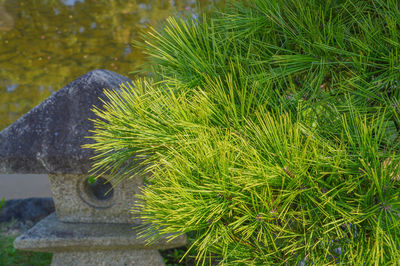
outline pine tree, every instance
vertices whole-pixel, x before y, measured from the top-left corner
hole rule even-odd
[[[172,234],[171,238],[186,233],[194,234],[192,245],[199,263],[206,263],[210,254],[220,254],[222,264],[266,265],[306,263],[321,265],[338,263],[351,265],[370,264],[394,265],[400,261],[399,136],[400,131],[399,106],[400,93],[398,89],[400,40],[400,2],[395,0],[356,1],[346,0],[256,0],[236,2],[223,10],[197,20],[169,18],[162,29],[147,32],[141,45],[149,56],[149,66],[142,71],[151,71],[152,76],[135,80],[132,84],[123,84],[119,90],[106,92],[109,101],[104,103],[104,109],[94,109],[99,118],[95,121],[94,144],[86,146],[96,151],[94,173],[110,173],[116,178],[125,179],[139,172],[149,177],[139,203],[133,207],[133,212],[139,212],[144,222],[142,233],[152,241],[165,234]]]

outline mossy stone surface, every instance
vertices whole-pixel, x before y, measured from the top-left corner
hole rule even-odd
[[[138,231],[130,224],[82,223],[66,223],[58,221],[55,212],[38,223],[32,228],[22,235],[17,238],[14,243],[14,247],[18,249],[25,250],[45,252],[79,252],[109,250],[127,250],[164,249],[182,246],[186,244],[186,235],[182,235],[170,241],[164,237],[149,246],[145,239],[138,237]]]

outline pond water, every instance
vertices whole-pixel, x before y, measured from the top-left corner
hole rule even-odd
[[[92,70],[101,68],[111,70],[127,76],[133,78],[129,73],[135,70],[145,62],[144,56],[140,50],[132,46],[132,42],[138,38],[139,32],[145,30],[150,25],[156,25],[169,16],[176,13],[189,16],[195,16],[199,9],[211,9],[221,1],[198,0],[23,0],[0,0],[0,131],[54,92],[67,84],[74,79]]]

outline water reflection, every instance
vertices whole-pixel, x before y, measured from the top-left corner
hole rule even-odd
[[[72,6],[77,2],[83,2],[83,0],[63,0],[64,4],[67,5]]]
[[[11,0],[0,2],[0,129],[7,126],[51,94],[55,90],[60,88],[77,77],[93,69],[104,68],[126,75],[145,62],[141,51],[131,46],[132,41],[136,38],[138,32],[146,28],[149,24],[153,25],[177,11],[196,13],[196,4],[210,8],[215,1],[203,0],[199,1],[189,0],[144,0],[140,1],[110,0]]]
[[[0,31],[7,31],[13,28],[14,24],[14,22],[13,18],[7,11],[4,6],[4,2],[0,2]]]

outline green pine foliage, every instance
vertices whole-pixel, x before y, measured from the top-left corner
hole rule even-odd
[[[104,109],[93,110],[101,118],[95,121],[94,144],[86,146],[97,151],[93,172],[97,174],[107,173],[122,180],[139,172],[148,177],[141,200],[132,210],[141,214],[144,224],[142,234],[151,241],[165,234],[177,235],[190,232],[196,234],[192,244],[199,263],[208,263],[209,254],[220,254],[222,264],[262,265],[337,264],[359,265],[364,264],[394,265],[400,261],[400,191],[399,146],[400,120],[399,116],[400,46],[400,2],[396,0],[353,1],[349,0],[255,0],[251,1],[237,1],[223,10],[197,20],[169,19],[163,28],[147,32],[141,45],[149,56],[151,77],[136,80],[131,84],[123,84],[119,91],[108,91]]]

